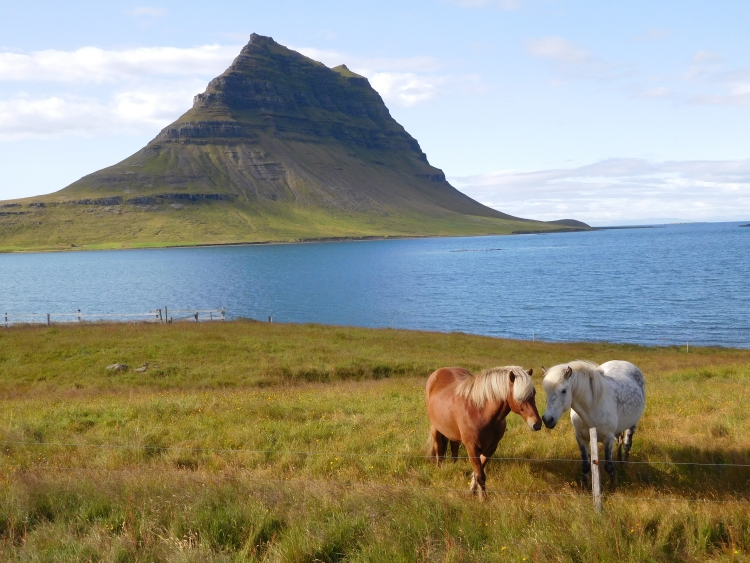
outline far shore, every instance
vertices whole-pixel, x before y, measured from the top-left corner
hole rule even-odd
[[[603,227],[581,228],[567,227],[544,231],[514,231],[510,233],[502,233],[479,235],[421,235],[365,236],[306,238],[296,240],[284,241],[272,240],[217,243],[173,244],[146,246],[100,248],[90,248],[78,246],[59,248],[20,250],[6,250],[0,249],[0,254],[67,252],[96,251],[125,250],[152,250],[179,248],[202,248],[236,246],[286,245],[295,244],[308,244],[328,242],[363,242],[387,240],[403,240],[436,238],[478,238],[500,236],[539,234],[554,234],[576,232],[587,232],[601,230],[628,228],[650,228],[638,226],[639,227]]]

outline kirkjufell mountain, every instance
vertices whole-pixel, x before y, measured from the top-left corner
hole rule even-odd
[[[464,235],[559,229],[561,225],[515,218],[480,204],[452,187],[441,170],[431,165],[418,142],[393,119],[379,94],[372,88],[367,79],[341,65],[332,69],[277,43],[271,38],[254,34],[230,67],[194,99],[193,107],[132,156],[115,165],[93,173],[54,194],[0,203],[0,250],[83,247],[88,248],[162,246],[398,236]]]

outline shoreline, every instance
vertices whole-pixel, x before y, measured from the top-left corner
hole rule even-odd
[[[160,246],[136,246],[124,248],[85,248],[76,246],[68,248],[19,250],[0,250],[0,254],[26,254],[72,252],[118,251],[141,250],[157,250],[187,248],[204,248],[242,246],[254,246],[283,245],[343,242],[365,242],[387,240],[400,240],[450,238],[475,238],[518,235],[541,234],[553,234],[577,232],[588,232],[607,229],[609,228],[562,228],[543,231],[515,231],[503,233],[476,235],[376,235],[336,237],[306,238],[291,241],[275,240],[216,243],[179,244]],[[636,228],[648,228],[646,227],[632,227]]]
[[[540,235],[618,230],[649,229],[659,229],[678,224],[654,224],[592,227],[587,228],[565,227],[548,230],[521,230],[502,233],[471,235],[377,235],[305,238],[294,240],[276,240],[183,244],[170,244],[162,246],[137,246],[121,248],[85,248],[77,246],[61,248],[18,250],[6,250],[0,249],[0,255],[7,254],[28,254],[70,252],[124,251],[137,250],[152,250],[246,246],[284,245],[344,242],[363,242],[389,240],[433,239],[444,238],[475,238],[520,235]],[[718,223],[733,223],[737,221],[719,221]],[[749,223],[738,225],[740,227],[750,227]]]
[[[157,325],[185,327],[189,329],[198,325],[227,324],[240,325],[245,323],[271,326],[275,328],[294,330],[303,327],[317,327],[326,330],[330,329],[358,331],[384,331],[403,332],[419,335],[440,335],[445,336],[456,335],[469,337],[486,338],[502,341],[523,344],[589,346],[623,346],[654,350],[685,349],[685,343],[676,342],[657,344],[629,341],[589,340],[564,340],[542,339],[535,336],[531,339],[508,336],[459,331],[446,331],[386,326],[369,326],[328,324],[319,322],[268,322],[264,320],[243,316],[228,317],[224,320],[216,319],[197,322],[183,318],[172,322],[163,322],[142,318],[131,320],[84,320],[56,321],[48,325],[44,322],[21,322],[4,325],[0,321],[0,331],[54,328],[96,328],[112,326],[141,325]],[[699,343],[689,343],[690,350],[701,351],[712,350],[750,352],[750,345],[743,347],[728,345]],[[36,314],[43,317],[43,312]],[[71,318],[76,313],[70,313]]]

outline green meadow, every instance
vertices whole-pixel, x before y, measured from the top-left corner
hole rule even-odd
[[[0,329],[0,561],[198,562],[315,561],[750,561],[750,420],[744,400],[750,391],[750,350],[707,348],[657,348],[610,344],[525,342],[467,335],[237,321],[233,322],[156,324],[84,324]],[[634,439],[630,465],[619,467],[616,489],[604,474],[604,512],[597,514],[579,480],[578,450],[567,418],[555,429],[531,433],[518,415],[510,414],[508,430],[488,468],[488,501],[481,503],[467,493],[471,469],[467,459],[437,467],[423,457],[429,427],[424,406],[424,383],[431,370],[455,364],[474,370],[512,363],[534,368],[539,411],[545,410],[540,368],[576,358],[595,360],[624,359],[637,363],[647,378],[647,408]],[[106,370],[113,363],[128,364],[127,371]]]

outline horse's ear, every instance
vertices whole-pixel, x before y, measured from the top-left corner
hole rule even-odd
[[[542,365],[543,374],[546,375],[547,373],[547,369],[543,366]]]
[[[570,378],[572,374],[572,369],[569,365],[564,373],[564,377],[566,380]]]
[[[533,375],[533,368],[529,368],[527,371],[528,375],[531,376]]]
[[[512,370],[509,374],[509,380],[512,384],[515,380],[516,376],[514,372]]]

